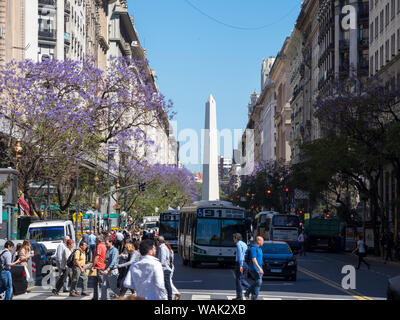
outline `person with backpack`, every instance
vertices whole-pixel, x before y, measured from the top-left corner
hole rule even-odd
[[[236,289],[236,298],[232,300],[243,300],[243,287],[247,290],[250,286],[248,282],[245,279],[245,275],[247,275],[248,267],[248,263],[246,260],[246,252],[248,251],[248,247],[242,240],[242,235],[239,233],[234,233],[233,236],[233,240],[236,245],[236,262],[235,267]]]
[[[72,266],[72,278],[70,292],[70,296],[75,297],[79,296],[77,292],[77,286],[79,278],[83,279],[82,280],[82,291],[81,296],[90,296],[87,292],[88,278],[85,271],[86,259],[86,253],[87,243],[82,240],[79,245],[79,249],[77,249],[71,254],[72,258],[67,261],[67,265],[68,267]]]
[[[249,299],[251,293],[252,297],[252,300],[257,300],[258,296],[262,283],[262,279],[264,272],[262,267],[263,265],[263,253],[261,248],[264,242],[263,236],[256,236],[256,242],[250,247],[248,256],[250,261],[249,266],[249,270],[250,274],[254,280],[254,281],[246,291],[245,294],[246,299]]]
[[[12,252],[15,244],[11,241],[6,241],[4,248],[0,253],[0,293],[6,292],[5,296],[5,300],[11,300],[12,298],[13,288],[11,271],[11,267],[15,265],[20,263],[19,257],[15,262],[12,262]]]
[[[60,275],[58,279],[54,289],[53,288],[52,293],[55,295],[59,295],[59,292],[66,282],[67,278],[69,278],[71,283],[72,273],[72,268],[67,266],[67,262],[69,261],[69,257],[71,256],[74,245],[74,241],[71,239],[67,239],[66,242],[66,246],[63,251],[60,257],[60,261],[58,263],[58,268]],[[71,265],[71,261],[70,259],[70,263]]]

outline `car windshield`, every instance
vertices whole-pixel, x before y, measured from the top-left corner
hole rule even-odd
[[[27,235],[29,240],[42,241],[52,241],[63,240],[64,236],[64,227],[62,226],[57,226],[55,227],[38,227],[30,228]]]
[[[273,226],[276,227],[298,227],[299,225],[299,219],[297,216],[283,215],[277,215],[273,217]]]
[[[198,219],[197,224],[196,240],[196,244],[202,245],[219,246],[234,246],[233,235],[235,233],[240,233],[245,236],[245,229],[244,220],[234,219]]]
[[[290,254],[291,252],[289,246],[286,244],[272,244],[266,243],[262,246],[262,250],[264,254]]]
[[[177,233],[179,221],[162,221],[161,223],[160,221],[159,234],[162,235],[167,240],[176,240],[177,238]]]

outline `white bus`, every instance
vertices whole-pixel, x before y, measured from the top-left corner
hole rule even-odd
[[[193,206],[187,207],[181,209],[178,237],[178,251],[182,258],[184,265],[190,264],[190,266],[195,267],[200,263],[204,262],[219,263],[223,265],[235,263],[236,248],[233,239],[233,233],[241,233],[244,239],[246,238],[245,215],[245,209],[233,206],[232,203],[223,201],[200,201],[194,203]]]
[[[258,213],[255,217],[253,226],[254,234],[254,240],[256,236],[262,236],[265,240],[282,241],[287,242],[291,249],[298,250],[299,248],[298,238],[299,232],[299,227],[300,221],[298,216],[294,215],[281,214],[277,212],[267,211]]]

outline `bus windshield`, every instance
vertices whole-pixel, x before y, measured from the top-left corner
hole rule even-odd
[[[199,245],[218,246],[234,246],[233,237],[233,233],[241,233],[244,238],[245,234],[245,227],[244,220],[232,219],[198,219],[197,224],[196,238],[195,243]]]
[[[299,219],[297,216],[285,215],[277,215],[273,217],[273,226],[276,227],[298,227],[299,225]]]
[[[159,233],[160,235],[164,236],[165,240],[176,240],[177,238],[177,233],[179,221],[162,221],[160,222]]]
[[[64,234],[64,227],[62,226],[59,226],[55,227],[46,227],[30,228],[27,236],[29,240],[42,241],[52,241],[63,240],[65,235]]]

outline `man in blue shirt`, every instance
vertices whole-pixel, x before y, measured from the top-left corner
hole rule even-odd
[[[104,276],[104,280],[102,284],[102,291],[101,300],[107,300],[111,298],[111,296],[109,293],[109,288],[114,292],[115,296],[119,294],[119,290],[117,287],[117,282],[119,273],[117,267],[119,260],[119,252],[117,248],[113,246],[113,243],[111,237],[105,237],[105,244],[107,248],[105,263],[105,269],[102,274]]]
[[[258,296],[262,283],[262,278],[264,273],[262,268],[263,264],[263,254],[261,248],[264,242],[264,240],[262,237],[258,236],[255,243],[251,246],[250,251],[250,261],[249,270],[250,274],[254,280],[254,283],[250,285],[250,287],[246,290],[245,297],[249,298],[250,294],[252,294],[252,300],[257,300]]]
[[[242,235],[239,233],[235,233],[233,236],[233,240],[236,245],[236,263],[235,267],[236,287],[236,298],[232,300],[241,300],[243,299],[242,295],[243,287],[247,290],[250,286],[248,282],[245,279],[245,275],[247,274],[248,266],[245,259],[246,252],[248,248],[246,244],[242,240]]]

